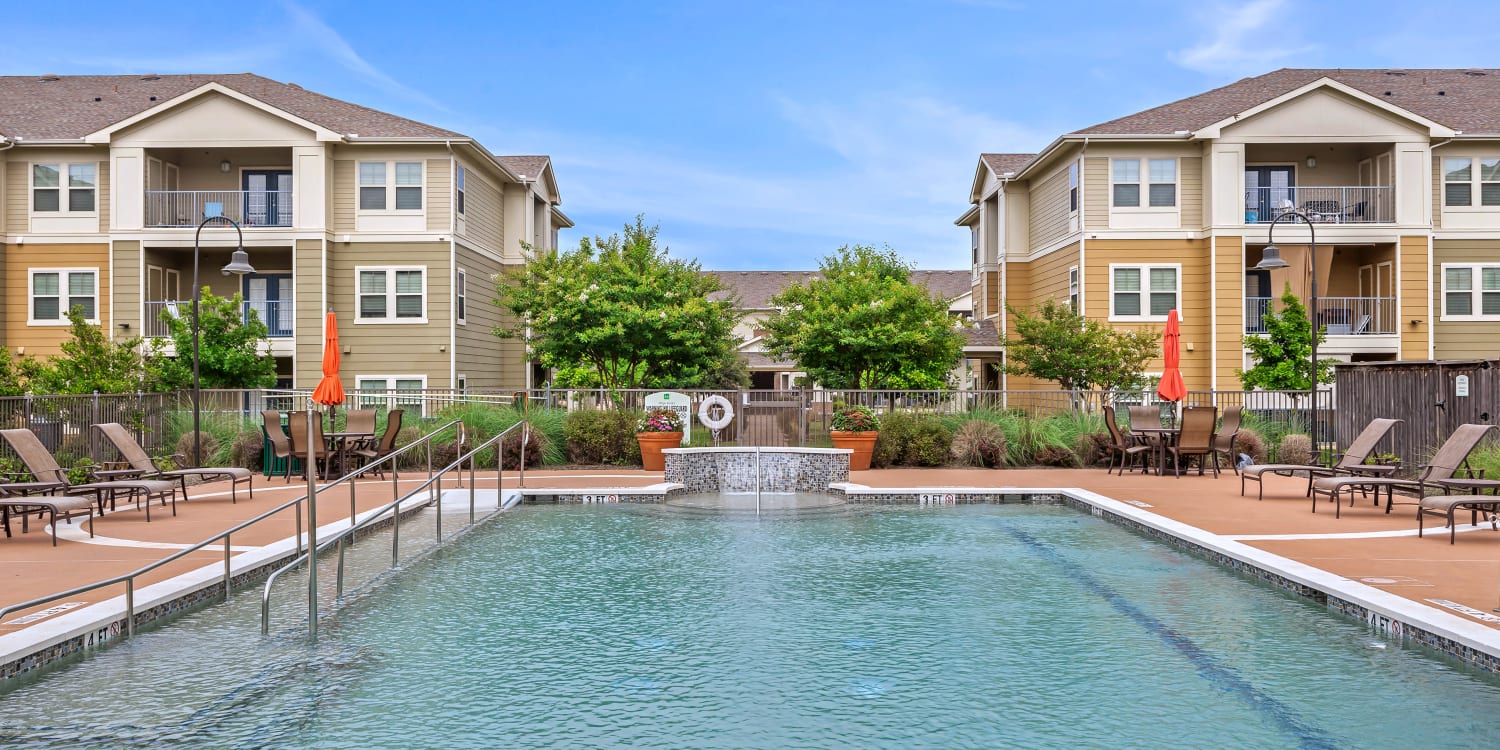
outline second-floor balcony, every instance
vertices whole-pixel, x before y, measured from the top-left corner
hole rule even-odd
[[[224,216],[237,222],[243,227],[291,227],[293,222],[293,196],[290,190],[266,190],[252,191],[214,190],[184,191],[150,190],[146,192],[145,211],[145,224],[149,227],[196,227],[205,219],[212,216]]]
[[[247,321],[253,309],[259,321],[267,325],[269,338],[289,338],[293,336],[294,318],[293,300],[248,300],[243,303],[242,314]],[[161,318],[164,311],[170,316],[179,317],[191,313],[192,300],[163,301],[149,301],[145,303],[145,316],[142,327],[142,335],[147,338],[166,338],[171,336],[168,323]]]
[[[1245,224],[1268,224],[1290,210],[1299,210],[1317,223],[1359,224],[1392,223],[1395,219],[1394,188],[1390,186],[1308,186],[1304,187],[1261,187],[1245,188]]]
[[[1387,335],[1396,333],[1396,297],[1319,297],[1317,303],[1317,320],[1329,336],[1359,335]],[[1245,300],[1246,334],[1268,334],[1265,319],[1267,313],[1273,311],[1273,297],[1250,297]]]

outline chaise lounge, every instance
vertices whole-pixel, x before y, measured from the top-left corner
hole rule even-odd
[[[143,498],[147,522],[149,522],[151,500],[159,498],[164,506],[170,498],[173,515],[176,514],[176,484],[168,481],[136,479],[101,481],[75,485],[70,482],[65,471],[33,431],[23,428],[0,430],[0,435],[22,462],[36,481],[28,484],[29,491],[36,494],[81,493],[93,495],[102,516],[106,499],[113,505],[117,495],[122,492],[135,498],[139,508]]]
[[[236,467],[207,467],[166,470],[161,469],[126,428],[118,423],[102,423],[95,426],[114,446],[129,468],[97,471],[97,475],[104,478],[161,479],[178,481],[183,501],[187,500],[187,478],[195,476],[208,480],[217,479],[229,479],[231,483],[231,503],[237,502],[237,488],[239,484],[246,484],[253,499],[253,473],[248,469]]]
[[[1263,500],[1263,477],[1267,474],[1292,476],[1299,472],[1308,472],[1307,496],[1312,496],[1314,480],[1321,476],[1357,475],[1372,476],[1391,476],[1396,470],[1397,466],[1380,464],[1370,465],[1365,463],[1392,428],[1404,420],[1379,418],[1371,421],[1349,446],[1345,452],[1331,468],[1313,464],[1267,464],[1250,466],[1241,471],[1241,496],[1245,495],[1245,481],[1256,481],[1260,486],[1257,498]]]
[[[90,538],[94,536],[93,520],[95,501],[90,498],[52,495],[30,496],[12,493],[24,488],[31,483],[11,484],[0,484],[0,525],[4,525],[5,537],[11,538],[10,518],[13,513],[21,517],[23,533],[29,530],[29,522],[31,514],[48,515],[53,547],[57,546],[57,520],[60,516],[71,524],[73,516],[84,515],[88,517]]]
[[[1350,504],[1353,505],[1353,490],[1375,490],[1375,505],[1379,506],[1379,493],[1382,488],[1386,490],[1387,499],[1385,513],[1390,513],[1394,503],[1395,488],[1415,489],[1418,498],[1424,496],[1428,487],[1461,488],[1475,488],[1494,485],[1496,481],[1455,476],[1466,464],[1468,455],[1495,425],[1465,424],[1458,427],[1440,447],[1429,462],[1421,467],[1421,472],[1416,480],[1397,479],[1393,477],[1349,476],[1320,477],[1312,483],[1313,508],[1315,513],[1318,495],[1327,495],[1334,504],[1338,518],[1340,494],[1346,490],[1350,492]]]

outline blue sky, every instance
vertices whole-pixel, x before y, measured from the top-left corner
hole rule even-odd
[[[1070,2],[1019,0],[718,1],[413,3],[268,0],[236,6],[129,2],[16,5],[5,12],[0,75],[252,72],[472,135],[497,153],[552,155],[568,213],[579,225],[562,240],[615,231],[639,212],[659,225],[672,253],[720,270],[808,268],[843,243],[887,244],[921,268],[966,267],[968,236],[950,223],[963,211],[979,151],[1037,151],[1057,135],[1280,67],[1500,67],[1491,37],[1500,14],[1490,2],[1308,2],[1301,0]]]

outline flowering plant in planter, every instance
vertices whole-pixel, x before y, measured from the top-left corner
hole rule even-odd
[[[880,427],[879,419],[869,408],[861,405],[852,405],[839,408],[832,416],[831,429],[836,431],[857,432],[878,431]]]
[[[657,409],[648,413],[637,422],[637,432],[643,433],[656,432],[681,432],[683,428],[682,419],[678,412],[668,409]]]

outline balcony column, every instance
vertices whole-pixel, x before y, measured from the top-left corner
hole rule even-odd
[[[145,172],[145,149],[137,147],[116,147],[111,149],[110,160],[109,183],[106,187],[110,192],[110,225],[113,230],[141,230],[144,226]]]
[[[330,170],[323,145],[315,146],[297,146],[292,149],[293,179],[293,226],[298,229],[322,229],[327,223],[325,213]]]

